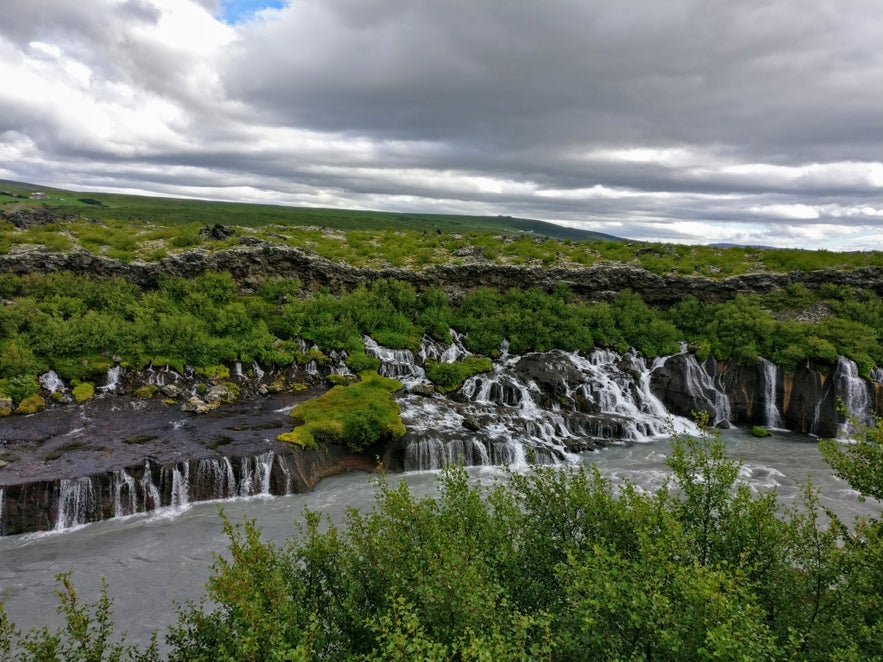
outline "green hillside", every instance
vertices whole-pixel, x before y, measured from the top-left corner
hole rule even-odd
[[[621,240],[615,236],[560,226],[543,221],[502,216],[481,216],[382,212],[378,211],[296,207],[88,192],[78,192],[4,180],[0,180],[0,209],[9,211],[19,208],[32,208],[43,205],[53,208],[60,214],[83,215],[99,220],[132,220],[161,224],[220,224],[247,227],[259,227],[268,225],[315,226],[344,230],[387,229],[440,231],[446,233],[485,231],[507,234],[530,234],[541,237],[580,240]],[[33,193],[45,193],[46,199],[31,199]]]

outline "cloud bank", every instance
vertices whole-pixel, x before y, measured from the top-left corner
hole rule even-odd
[[[883,7],[878,0],[818,1],[633,0],[613,3],[590,0],[490,3],[461,0],[313,0],[249,2],[240,0],[32,0],[5,7],[0,37],[0,177],[92,190],[128,191],[317,206],[508,215],[543,219],[638,239],[694,243],[729,242],[842,250],[883,249]]]

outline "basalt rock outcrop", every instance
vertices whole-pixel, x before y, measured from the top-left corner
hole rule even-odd
[[[407,281],[419,288],[441,286],[455,295],[480,285],[504,289],[528,285],[552,288],[562,282],[583,298],[595,300],[609,299],[625,288],[636,292],[650,305],[670,305],[690,295],[707,302],[727,301],[740,293],[768,293],[798,282],[812,288],[827,284],[867,288],[883,296],[883,268],[867,267],[846,271],[832,269],[804,272],[747,274],[714,280],[699,276],[655,275],[636,265],[603,262],[583,268],[512,266],[481,262],[459,265],[437,265],[418,271],[393,268],[374,269],[353,267],[333,262],[305,250],[243,237],[241,246],[212,252],[202,249],[184,251],[155,262],[121,262],[79,250],[61,254],[41,247],[21,247],[0,257],[0,272],[22,273],[68,271],[102,277],[121,277],[146,288],[154,288],[163,276],[195,277],[207,271],[228,271],[243,288],[255,287],[269,276],[297,277],[309,289],[327,288],[332,292],[354,288],[359,284],[383,278]]]

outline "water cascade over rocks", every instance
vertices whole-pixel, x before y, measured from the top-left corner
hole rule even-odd
[[[409,470],[437,469],[457,461],[469,465],[485,465],[574,462],[576,452],[596,449],[610,443],[645,441],[668,433],[670,418],[663,403],[651,392],[648,367],[645,360],[630,353],[624,356],[601,348],[585,356],[572,352],[553,351],[512,357],[503,351],[490,372],[468,378],[459,391],[451,396],[429,395],[418,386],[426,379],[412,352],[382,352],[371,346],[369,351],[382,360],[381,372],[404,380],[409,386],[398,399],[408,432],[404,440],[404,469]],[[469,354],[455,335],[448,346],[424,338],[419,356],[453,361]],[[696,430],[690,421],[676,417],[672,422],[677,430]]]
[[[827,371],[806,360],[787,375],[765,358],[750,365],[699,359],[687,351],[649,361],[635,353],[597,349],[584,353],[555,350],[511,356],[504,341],[490,371],[469,377],[454,393],[443,394],[426,378],[426,361],[455,362],[471,356],[459,335],[452,330],[447,343],[424,337],[418,350],[385,348],[366,336],[364,351],[380,360],[379,373],[404,383],[396,397],[408,433],[384,455],[385,466],[407,470],[434,470],[453,463],[482,466],[573,462],[579,454],[609,445],[649,441],[676,431],[695,431],[692,412],[706,412],[710,425],[757,424],[825,436],[849,437],[853,432],[838,403],[867,426],[883,401],[883,382],[862,379],[854,362],[842,357]],[[301,451],[275,441],[276,433],[290,426],[291,394],[268,395],[261,387],[277,377],[255,365],[233,367],[232,377],[248,396],[195,418],[154,400],[146,402],[124,396],[145,383],[156,386],[165,397],[196,392],[197,377],[190,367],[179,373],[167,366],[152,366],[135,374],[113,367],[95,399],[73,407],[59,376],[49,372],[39,379],[43,390],[59,401],[31,423],[23,417],[10,419],[0,433],[0,536],[36,530],[62,530],[103,519],[168,508],[181,509],[196,501],[288,494],[308,489],[329,472],[374,466],[373,459],[340,455],[344,450]],[[349,375],[346,352],[333,352],[323,361],[310,360],[318,348],[302,342],[303,366],[290,368],[315,385],[330,373]],[[320,390],[296,397],[314,397]]]
[[[782,418],[777,403],[778,368],[773,362],[761,357],[759,362],[763,377],[764,425],[770,429],[781,429],[783,425]]]
[[[291,454],[266,453],[234,459],[224,456],[191,460],[168,465],[159,465],[149,460],[141,465],[83,477],[0,488],[0,533],[13,533],[37,529],[50,529],[58,531],[114,517],[122,517],[163,508],[181,509],[196,501],[214,500],[265,495],[284,495],[303,490],[303,485],[295,479],[300,470]],[[12,512],[2,510],[8,501],[13,505]]]

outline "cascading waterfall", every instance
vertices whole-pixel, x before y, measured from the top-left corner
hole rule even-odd
[[[50,370],[42,375],[38,378],[42,387],[51,394],[58,392],[63,393],[65,390],[64,383],[54,370]]]
[[[210,499],[223,499],[235,497],[237,493],[237,485],[230,459],[225,456],[218,459],[214,458],[206,458],[196,461],[195,480],[201,494]]]
[[[120,517],[133,514],[138,512],[138,498],[135,479],[125,469],[121,469],[114,472],[113,482],[114,504],[114,517]]]
[[[870,376],[871,380],[879,383],[883,383],[883,368],[878,367],[871,369]]]
[[[406,385],[426,381],[425,373],[422,367],[418,364],[414,354],[411,350],[403,349],[392,349],[381,346],[368,336],[363,337],[366,354],[373,356],[382,362],[378,371],[383,376],[395,379]]]
[[[172,482],[170,507],[174,508],[183,508],[189,505],[190,499],[189,462],[185,462],[171,466],[171,480]]]
[[[558,351],[502,358],[494,363],[492,372],[471,377],[462,386],[456,399],[406,394],[399,397],[403,420],[409,430],[405,448],[405,469],[410,470],[437,469],[455,461],[469,465],[575,462],[575,451],[591,449],[603,443],[645,440],[667,434],[672,420],[678,430],[695,431],[695,425],[683,419],[671,419],[664,406],[651,392],[647,364],[634,355],[623,356],[608,350],[597,350],[586,356]]]
[[[767,428],[774,429],[782,429],[783,424],[781,415],[777,405],[776,391],[778,371],[777,367],[773,362],[761,357],[759,360],[763,375],[764,401],[764,424]]]
[[[422,339],[419,356],[424,363],[428,358],[442,363],[448,363],[463,359],[472,354],[464,346],[462,340],[462,336],[452,329],[449,329],[450,342],[446,345],[445,344],[434,340],[425,335]]]
[[[849,415],[855,418],[866,426],[873,426],[874,419],[868,385],[858,374],[858,368],[854,361],[841,356],[837,360],[832,377],[834,391],[837,397],[842,400],[844,406]],[[854,430],[848,419],[838,426],[838,436],[850,438]]]
[[[162,503],[161,492],[154,482],[150,462],[146,460],[144,468],[144,473],[142,477],[141,484],[142,493],[145,501],[144,506],[144,510],[161,508]],[[150,503],[146,502],[149,498]]]
[[[260,455],[251,457],[245,457],[241,459],[241,478],[238,492],[240,496],[245,497],[270,494],[270,480],[273,462],[275,454],[271,451]]]
[[[122,366],[116,365],[108,370],[105,384],[98,389],[105,392],[115,391],[118,388],[123,370]]]
[[[58,486],[57,512],[54,530],[61,530],[88,523],[96,516],[96,496],[91,476],[72,479],[62,479]]]

